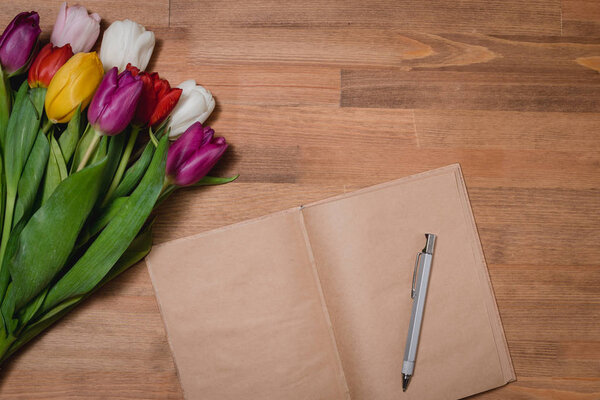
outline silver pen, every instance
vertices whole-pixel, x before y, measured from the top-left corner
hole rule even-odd
[[[406,343],[404,359],[402,369],[403,382],[402,383],[403,391],[406,391],[408,385],[413,374],[419,338],[422,322],[425,303],[433,256],[434,246],[436,238],[436,234],[426,233],[426,244],[423,250],[417,254],[413,275],[411,294],[413,301],[410,323]]]

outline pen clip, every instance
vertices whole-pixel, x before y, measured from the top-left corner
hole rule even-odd
[[[417,272],[421,256],[423,253],[418,251],[417,256],[415,262],[412,281],[411,292],[411,299],[414,299],[415,294],[416,290],[416,280]]]

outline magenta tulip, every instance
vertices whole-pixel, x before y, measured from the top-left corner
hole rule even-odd
[[[33,58],[32,56],[36,48],[41,30],[39,26],[39,17],[38,12],[23,12],[17,15],[6,28],[0,38],[0,63],[7,74],[14,74],[23,71],[28,67]]]
[[[122,132],[133,118],[142,89],[143,85],[139,77],[133,76],[129,71],[125,71],[120,74],[117,73],[117,68],[113,67],[104,77],[97,90],[92,100],[88,109],[88,118],[89,122],[99,134],[112,136]]]
[[[197,122],[189,127],[183,134],[170,148],[168,152],[166,168],[166,175],[171,182],[179,186],[187,186],[192,185],[204,177],[214,166],[224,153],[228,145],[223,137],[214,138],[214,130],[209,127],[203,127],[201,123]]]

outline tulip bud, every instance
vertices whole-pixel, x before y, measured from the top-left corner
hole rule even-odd
[[[137,106],[142,89],[142,83],[139,77],[133,76],[130,71],[125,71],[118,75],[117,67],[113,67],[105,76],[92,100],[88,112],[88,118],[89,122],[95,129],[97,133],[111,136],[122,132],[127,126],[132,119]]]
[[[39,26],[39,17],[38,12],[23,12],[17,15],[6,28],[0,38],[0,63],[7,74],[14,74],[26,69],[31,61],[41,30]]]
[[[127,19],[123,21],[116,21],[109,26],[104,33],[100,53],[100,57],[106,71],[116,66],[119,71],[123,71],[128,63],[144,71],[148,64],[155,46],[155,37],[153,32],[147,30],[141,25],[133,21]]]
[[[166,167],[166,175],[171,182],[179,186],[187,186],[192,185],[204,177],[214,166],[223,154],[228,145],[223,137],[214,138],[214,131],[209,127],[203,127],[201,123],[197,122],[188,128],[182,136],[172,144],[168,151]]]
[[[70,120],[80,104],[83,110],[89,104],[96,90],[102,79],[104,73],[101,62],[96,53],[79,53],[70,58],[56,73],[49,84],[45,100],[45,107],[48,118],[55,123],[64,123]]]
[[[69,44],[59,47],[52,46],[49,42],[37,55],[29,70],[28,77],[28,83],[31,88],[38,87],[42,87],[47,88],[58,69],[68,61],[73,55],[73,53]]]
[[[139,76],[143,84],[142,93],[133,119],[133,123],[138,126],[154,126],[159,124],[166,119],[176,105],[182,93],[182,89],[176,88],[171,88],[168,81],[160,78],[158,73],[152,73],[142,72],[137,68],[128,64],[126,68],[129,71],[135,76]]]
[[[63,46],[69,43],[74,53],[85,52],[89,52],[93,47],[100,33],[100,16],[96,13],[89,14],[85,7],[78,5],[68,7],[66,2],[62,2],[52,33],[50,41],[56,46]]]
[[[171,119],[169,123],[170,133],[170,138],[176,138],[182,134],[190,125],[196,122],[204,123],[214,109],[215,105],[215,101],[210,91],[199,85],[193,80],[188,80],[181,83],[178,87],[183,90],[179,101],[171,114]]]

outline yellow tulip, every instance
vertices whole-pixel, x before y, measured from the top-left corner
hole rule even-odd
[[[83,110],[89,104],[104,75],[102,63],[95,52],[89,53],[79,53],[70,58],[56,73],[52,79],[48,87],[45,100],[45,107],[48,118],[55,123],[66,123],[71,119],[80,103]]]

